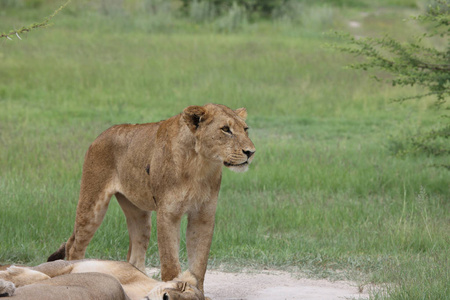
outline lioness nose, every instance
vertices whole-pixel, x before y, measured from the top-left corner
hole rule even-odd
[[[242,150],[244,154],[247,154],[245,155],[249,158],[256,152],[254,151],[246,150]]]

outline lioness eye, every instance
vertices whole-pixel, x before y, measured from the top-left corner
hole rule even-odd
[[[227,126],[222,127],[221,129],[223,132],[231,134],[232,133],[229,127]]]

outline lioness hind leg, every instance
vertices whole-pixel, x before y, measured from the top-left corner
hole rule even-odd
[[[101,185],[94,181],[94,182],[87,183],[88,180],[83,175],[79,200],[76,213],[76,219],[72,236],[69,239],[66,244],[66,259],[71,260],[84,259],[86,248],[103,220],[109,204],[111,196],[116,192],[112,188],[108,188],[109,184],[105,184]]]
[[[129,235],[129,248],[127,257],[127,261],[132,264],[140,270],[145,273],[145,257],[149,242],[151,233],[151,211],[143,211],[130,202],[124,195],[117,193],[116,197],[126,217],[127,224]]]

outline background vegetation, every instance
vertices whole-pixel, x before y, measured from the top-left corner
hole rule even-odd
[[[250,10],[239,2],[219,7],[215,2],[173,2],[158,0],[100,0],[73,2],[52,20],[57,25],[22,36],[23,41],[0,39],[0,263],[42,263],[72,232],[84,153],[95,137],[113,124],[157,121],[174,115],[189,105],[213,102],[236,108],[247,106],[252,138],[258,148],[254,163],[246,174],[234,174],[225,169],[209,266],[213,268],[281,268],[316,277],[353,279],[364,286],[373,282],[386,288],[372,294],[372,298],[413,299],[448,299],[450,277],[450,175],[448,170],[432,166],[448,162],[448,156],[435,157],[420,153],[399,157],[395,154],[410,143],[410,136],[434,128],[441,113],[433,108],[434,98],[398,104],[391,99],[423,93],[419,87],[393,87],[374,81],[364,72],[344,69],[356,58],[322,46],[339,41],[322,33],[331,29],[347,31],[356,36],[381,36],[386,33],[403,40],[426,31],[421,24],[402,20],[427,8],[428,3],[409,0],[349,1],[283,1],[268,13]],[[113,199],[105,220],[88,248],[87,257],[126,259],[128,240],[124,216]],[[44,19],[63,3],[55,0],[0,1],[0,33]],[[147,259],[147,265],[159,266],[154,226]],[[185,262],[186,256],[183,240],[180,254]]]
[[[387,35],[381,38],[365,37],[355,37],[347,33],[336,34],[347,41],[348,45],[334,45],[335,48],[348,53],[366,58],[363,62],[352,64],[352,68],[364,70],[382,70],[391,75],[386,79],[380,79],[376,75],[374,79],[381,81],[385,80],[394,86],[412,86],[417,85],[422,87],[426,93],[402,97],[396,100],[401,102],[413,99],[422,99],[426,96],[433,96],[436,100],[436,109],[442,109],[442,115],[435,120],[441,125],[431,130],[411,137],[410,145],[398,149],[397,153],[400,155],[415,152],[422,152],[436,156],[447,156],[447,162],[439,166],[450,169],[450,116],[447,112],[450,108],[446,101],[450,94],[450,45],[432,45],[422,42],[424,38],[431,39],[438,36],[441,42],[450,42],[450,1],[437,0],[434,4],[429,6],[426,12],[412,19],[420,21],[430,28],[425,34],[416,37],[415,41],[401,42]]]

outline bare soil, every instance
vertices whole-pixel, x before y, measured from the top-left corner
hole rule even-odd
[[[296,300],[300,299],[317,300],[358,299],[368,299],[369,295],[364,292],[360,294],[357,283],[346,281],[338,281],[318,280],[302,278],[298,279],[291,276],[288,272],[269,270],[234,273],[215,271],[208,270],[205,279],[205,291],[207,296],[214,300],[286,300]],[[150,276],[157,273],[157,269],[146,270]]]

